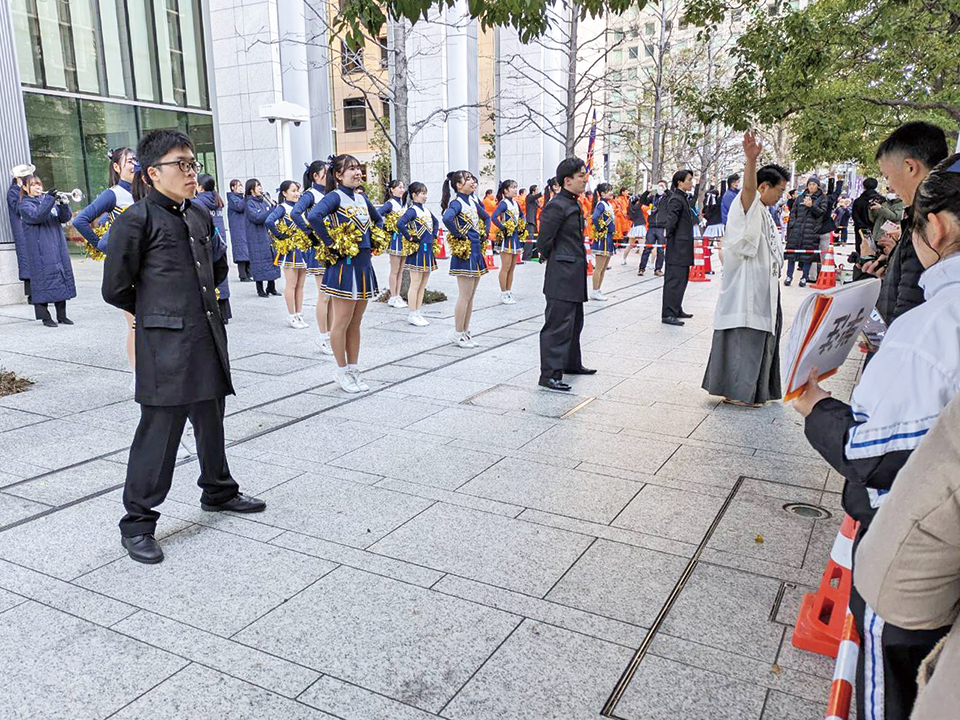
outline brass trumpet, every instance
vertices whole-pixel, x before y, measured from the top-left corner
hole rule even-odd
[[[70,202],[79,203],[84,199],[84,195],[81,189],[77,188],[69,192],[57,192],[57,201],[61,204],[69,204]]]

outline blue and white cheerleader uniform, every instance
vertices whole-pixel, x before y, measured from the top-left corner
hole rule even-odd
[[[314,234],[305,215],[324,197],[323,189],[315,183],[302,194],[300,198],[290,211],[290,217],[299,228],[309,235]],[[312,247],[304,253],[308,275],[322,276],[326,268],[325,264],[317,257],[315,249]]]
[[[615,214],[609,202],[605,200],[601,200],[597,204],[592,215],[592,220],[596,228],[595,237],[591,247],[594,254],[600,256],[610,256],[614,255],[616,251],[614,242],[615,224]],[[597,224],[602,217],[606,224],[606,232],[600,237],[600,229]]]
[[[307,270],[306,251],[295,248],[283,253],[277,252],[274,264],[281,268],[288,269]],[[282,240],[281,233],[276,224],[281,220],[285,218],[288,222],[292,222],[289,214],[295,204],[285,201],[275,207],[266,218],[265,223],[272,236],[278,240]]]
[[[324,292],[333,297],[352,300],[367,300],[377,297],[380,291],[372,264],[371,233],[373,225],[382,226],[382,218],[364,194],[356,194],[353,189],[341,186],[336,190],[324,196],[308,214],[308,223],[328,247],[333,242],[323,221],[329,217],[333,225],[352,223],[361,231],[362,235],[357,255],[350,257],[342,256],[325,270],[321,287]]]
[[[484,251],[489,229],[490,218],[481,204],[472,197],[459,193],[443,214],[443,222],[453,237],[458,239],[469,238],[471,251],[469,259],[462,259],[455,254],[451,257],[450,275],[478,278],[487,273]]]
[[[434,244],[439,228],[439,221],[431,212],[424,209],[422,205],[414,203],[403,215],[398,222],[399,233],[409,242],[417,243],[417,251],[407,256],[404,268],[414,272],[434,272],[437,268],[434,252]]]
[[[491,221],[500,231],[498,248],[502,254],[519,254],[523,252],[523,244],[520,239],[520,233],[521,227],[525,228],[525,222],[521,220],[521,215],[519,206],[515,200],[503,198],[492,216]],[[507,220],[513,221],[514,227],[508,236],[501,219],[505,214]]]
[[[377,211],[383,219],[384,225],[388,232],[391,232],[390,241],[387,251],[388,255],[401,256],[405,256],[402,247],[402,239],[400,233],[393,229],[398,226],[399,219],[404,213],[404,206],[394,197],[390,197]]]
[[[103,253],[107,252],[109,229],[108,224],[113,222],[119,215],[134,203],[131,183],[121,179],[118,184],[108,188],[99,194],[95,200],[77,213],[72,222],[73,226],[89,245]],[[98,234],[94,228],[93,223],[99,218],[98,228],[106,228],[105,232]]]

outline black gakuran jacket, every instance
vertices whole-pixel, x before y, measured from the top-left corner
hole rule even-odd
[[[540,222],[540,231],[537,242],[540,257],[547,261],[544,280],[544,293],[547,298],[572,302],[587,302],[587,265],[584,241],[584,218],[576,196],[564,188],[542,208]]]
[[[106,302],[134,314],[136,319],[136,401],[144,405],[167,406],[185,405],[233,394],[225,329],[219,309],[215,290],[228,274],[228,263],[225,255],[214,261],[213,223],[209,212],[188,200],[181,205],[152,189],[148,196],[129,208],[114,221],[110,235],[110,250],[104,264],[102,295]]]
[[[666,239],[666,264],[675,265],[690,267],[694,264],[694,240],[693,231],[695,218],[687,194],[680,189],[670,190],[665,198],[661,201],[657,211],[658,218],[663,219]]]

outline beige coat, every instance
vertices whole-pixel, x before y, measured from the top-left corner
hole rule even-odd
[[[855,584],[865,600],[886,621],[906,629],[934,629],[954,623],[953,629],[926,660],[919,677],[920,693],[910,720],[956,720],[960,715],[960,622],[955,622],[960,608],[960,395],[947,405],[930,431],[902,469],[858,549],[855,565]]]

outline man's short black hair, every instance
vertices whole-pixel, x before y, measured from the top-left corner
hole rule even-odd
[[[879,184],[876,178],[869,177],[865,179],[863,184],[864,190],[876,190]]]
[[[530,185],[528,189],[531,194],[535,193],[539,189],[537,185]]]
[[[577,157],[572,157],[565,159],[559,163],[556,173],[556,181],[562,189],[565,179],[569,178],[586,169],[586,162]]]
[[[727,177],[727,182],[726,180],[728,186],[740,181],[740,176],[737,172]]]
[[[141,138],[137,147],[137,156],[143,171],[142,175],[145,181],[152,185],[147,169],[157,164],[163,156],[172,150],[183,148],[187,148],[195,154],[195,146],[193,140],[186,134],[178,130],[162,129],[150,132]]]
[[[790,175],[786,169],[776,164],[768,164],[760,168],[757,172],[757,182],[758,186],[765,182],[774,187],[778,186],[781,182],[789,182]]]
[[[896,155],[915,160],[923,164],[927,169],[931,169],[948,156],[949,152],[944,131],[939,126],[923,121],[913,121],[902,125],[892,132],[888,138],[881,143],[877,150],[875,158],[878,161],[888,156]]]

